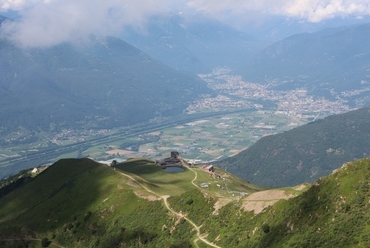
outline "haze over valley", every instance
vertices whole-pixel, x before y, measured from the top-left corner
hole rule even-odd
[[[0,0],[0,180],[0,246],[49,247],[280,247],[323,247],[344,245],[364,247],[370,239],[366,230],[369,204],[368,178],[370,137],[370,1],[325,0],[321,1],[239,1],[217,2],[205,0],[193,1],[92,1],[78,0],[22,1]],[[165,170],[169,167],[181,169],[172,173]],[[361,223],[366,228],[358,227],[353,223]]]
[[[276,23],[275,35],[267,38],[273,28],[270,19],[284,19],[286,9],[270,9],[271,13],[261,16],[260,33],[256,34],[257,16],[252,16],[247,20],[235,12],[232,19],[226,17],[219,8],[209,9],[207,3],[178,3],[178,12],[164,12],[159,9],[167,4],[156,7],[152,5],[132,13],[131,20],[126,12],[137,7],[131,3],[110,17],[99,15],[101,25],[93,26],[88,23],[88,16],[70,17],[69,21],[78,20],[81,26],[66,23],[60,34],[54,35],[52,30],[63,24],[55,22],[49,11],[57,7],[57,3],[44,4],[40,3],[14,5],[9,1],[2,4],[1,69],[1,159],[3,177],[18,171],[20,167],[10,169],[18,160],[45,151],[53,153],[45,157],[45,161],[24,161],[22,168],[52,161],[61,156],[92,156],[86,148],[101,144],[107,147],[122,147],[123,141],[118,145],[116,141],[139,131],[143,134],[170,126],[232,113],[255,113],[263,119],[268,116],[284,116],[283,125],[255,120],[253,125],[244,127],[259,129],[255,134],[243,135],[241,144],[225,146],[213,155],[203,156],[206,161],[224,157],[225,150],[241,151],[264,135],[277,133],[332,114],[341,113],[368,105],[369,77],[367,24],[363,24],[368,16],[359,3],[357,11],[346,14],[347,26],[343,26],[343,17],[302,16],[300,25],[292,19]],[[73,7],[79,12],[83,4],[77,2],[64,7],[67,14]],[[91,158],[98,159],[112,158],[108,149]],[[30,25],[42,25],[31,34],[26,31]],[[247,4],[241,8],[249,11],[260,6]],[[117,7],[114,3],[108,3],[99,11]],[[178,148],[174,147],[159,148],[159,153]],[[239,17],[246,23],[243,27],[235,20]],[[41,15],[51,22],[39,23]],[[145,152],[131,155],[156,156]],[[203,149],[211,149],[213,145],[209,141]],[[276,41],[284,32],[288,36]],[[93,144],[87,142],[97,139],[103,139]],[[289,36],[292,30],[297,30],[295,36]],[[321,6],[306,6],[320,10]],[[105,37],[114,34],[122,38]],[[261,132],[270,126],[271,132]],[[190,141],[179,146],[190,146]],[[248,29],[257,36],[248,35]],[[300,34],[299,30],[311,32]],[[229,156],[236,153],[226,152]],[[235,11],[231,4],[230,11]]]

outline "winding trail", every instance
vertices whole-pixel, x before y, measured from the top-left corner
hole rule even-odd
[[[118,171],[118,172],[134,181],[135,182],[148,192],[157,196],[163,200],[166,207],[171,213],[185,219],[189,223],[193,226],[197,233],[197,238],[194,242],[198,240],[200,240],[210,246],[216,248],[222,248],[214,244],[206,239],[202,235],[200,231],[200,226],[197,226],[191,219],[187,218],[184,214],[174,211],[169,205],[167,201],[167,199],[171,196],[167,195],[160,195],[155,192],[151,190],[147,187],[139,182],[132,176],[125,173],[121,171]],[[188,167],[186,167],[190,170],[194,172],[195,176],[193,180],[191,182],[194,186],[200,189],[200,187],[193,182],[196,180],[198,175],[196,171]]]
[[[166,196],[162,196],[162,198],[164,201],[166,208],[172,212],[174,214],[180,217],[185,219],[187,221],[194,227],[197,232],[197,238],[199,239],[208,245],[216,248],[220,248],[220,247],[207,240],[203,237],[202,236],[200,232],[200,226],[198,226],[191,220],[184,215],[184,214],[176,212],[172,209],[169,206],[167,201],[167,198],[171,196]]]
[[[188,168],[188,169],[195,173],[195,177],[194,178],[191,182],[193,185],[199,189],[201,189],[198,185],[193,182],[196,180],[198,175],[196,171],[189,167]]]
[[[121,171],[117,171],[120,173],[125,176],[129,178],[139,185],[146,191],[155,195],[159,197],[161,197],[160,195],[155,192],[151,190],[150,189],[139,182],[134,177],[127,174]]]

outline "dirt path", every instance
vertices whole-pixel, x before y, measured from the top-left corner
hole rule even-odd
[[[120,173],[125,176],[129,178],[133,181],[139,185],[146,191],[155,195],[159,197],[162,197],[159,195],[155,192],[151,190],[150,189],[139,182],[133,177],[121,171],[117,171]]]
[[[200,231],[200,227],[196,225],[193,221],[188,218],[183,214],[175,211],[171,208],[170,207],[167,201],[168,195],[160,195],[151,190],[139,182],[133,177],[123,172],[119,171],[121,174],[129,178],[135,182],[148,192],[157,196],[163,199],[165,205],[168,210],[172,213],[188,221],[195,229],[197,233],[197,239],[201,240],[202,241],[211,247],[220,248],[222,247],[220,247],[207,240],[201,235]],[[197,172],[192,169],[188,168],[195,173],[195,177],[194,178],[191,182],[195,187],[199,188],[200,187],[193,182],[197,179]]]
[[[170,208],[168,204],[167,199],[170,196],[162,196],[162,200],[163,199],[167,209],[171,211],[174,214],[180,217],[185,219],[186,220],[194,227],[197,232],[197,235],[198,239],[199,239],[208,245],[216,248],[220,248],[220,247],[216,245],[211,242],[210,242],[203,237],[202,236],[200,232],[200,227],[198,226],[191,220],[181,213],[176,212]]]
[[[201,189],[196,183],[195,185],[195,180],[196,180],[198,175],[196,171],[188,167],[188,169],[192,171],[193,173],[194,171],[195,176],[193,180],[191,182],[193,185],[199,189]]]
[[[199,238],[196,238],[193,242],[196,248],[200,248],[199,247],[197,243],[199,240]]]

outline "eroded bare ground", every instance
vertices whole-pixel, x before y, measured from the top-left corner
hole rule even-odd
[[[218,198],[215,204],[214,205],[214,209],[213,214],[216,214],[217,215],[219,210],[226,205],[232,201],[234,200],[230,198]]]
[[[151,194],[148,194],[144,192],[137,190],[132,191],[134,192],[134,193],[137,197],[151,201],[161,200],[162,199],[158,197]]]
[[[305,190],[308,186],[307,184],[300,184],[302,185],[298,185],[293,188],[295,190],[301,191]]]
[[[274,204],[278,201],[282,199],[288,199],[297,196],[291,193],[288,193],[284,190],[276,189],[272,189],[274,190],[269,190],[257,192],[250,195],[242,199],[242,208],[246,211],[254,211],[255,214],[262,212],[265,208]]]

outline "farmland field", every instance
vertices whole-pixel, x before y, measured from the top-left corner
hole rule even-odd
[[[81,154],[99,160],[111,160],[113,159],[124,160],[131,157],[145,157],[153,159],[160,159],[169,156],[171,151],[175,150],[179,152],[183,158],[195,161],[195,162],[210,161],[227,157],[234,155],[247,148],[263,136],[270,135],[285,131],[308,122],[305,118],[297,120],[286,114],[277,114],[273,111],[253,111],[255,112],[236,113],[202,119],[171,127],[165,128],[159,131],[145,133],[128,139],[124,139],[96,147],[90,147]]]

